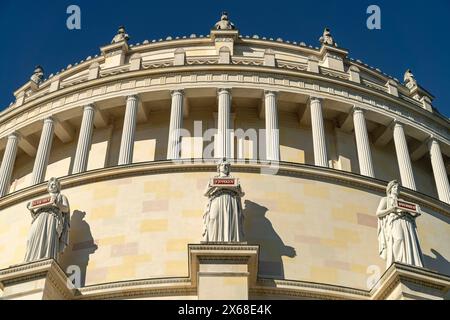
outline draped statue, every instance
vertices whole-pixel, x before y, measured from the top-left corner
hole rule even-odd
[[[47,188],[49,195],[44,198],[35,200],[27,204],[27,208],[31,213],[32,219],[32,223],[27,245],[27,249],[25,258],[25,262],[30,262],[39,260],[52,258],[57,261],[59,256],[65,249],[68,244],[70,223],[70,209],[68,200],[64,195],[60,193],[61,189],[59,181],[55,178],[51,178],[48,183]]]
[[[244,242],[244,237],[243,226],[244,220],[241,199],[244,194],[241,188],[239,180],[230,175],[230,164],[225,158],[217,165],[218,175],[213,178],[209,181],[204,195],[209,199],[203,218],[204,223],[203,238],[204,242]]]
[[[393,262],[398,262],[415,266],[423,267],[423,259],[417,234],[415,220],[420,214],[420,207],[416,204],[407,202],[398,198],[399,192],[399,183],[394,180],[389,183],[387,187],[387,197],[382,198],[377,210],[378,226],[379,254],[386,261],[388,269]]]

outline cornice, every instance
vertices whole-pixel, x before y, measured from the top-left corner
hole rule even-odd
[[[101,181],[106,181],[121,178],[136,176],[162,174],[196,172],[216,172],[216,164],[214,160],[206,160],[198,159],[193,162],[183,163],[174,163],[171,161],[165,161],[147,162],[115,167],[104,168],[83,173],[59,178],[64,189],[75,187]],[[280,162],[278,166],[277,176],[286,176],[321,181],[345,186],[381,195],[385,193],[387,182],[380,180],[343,171],[327,168],[284,162]],[[422,207],[429,208],[445,216],[450,217],[450,206],[447,204],[427,195],[408,189],[402,189],[402,197],[410,201],[417,203]],[[23,202],[46,193],[46,183],[37,185],[23,189],[8,195],[0,199],[0,210],[4,210],[12,205]],[[233,172],[254,173],[260,174],[262,170],[270,170],[271,167],[266,163],[259,161],[252,161],[248,163],[238,162],[233,164]]]
[[[343,79],[312,73],[305,71],[282,70],[273,67],[253,66],[231,65],[188,65],[190,66],[172,67],[168,67],[160,69],[147,69],[122,73],[94,80],[88,81],[74,85],[32,100],[17,108],[10,108],[4,111],[0,116],[0,123],[4,123],[38,106],[53,102],[85,89],[94,89],[100,86],[125,80],[127,81],[140,79],[148,76],[201,73],[206,71],[211,72],[221,72],[225,71],[239,73],[252,73],[259,72],[259,77],[269,76],[276,77],[281,75],[284,77],[288,76],[294,79],[301,79],[305,81],[311,80],[330,85],[336,85],[353,90],[357,93],[364,95],[368,94],[388,102],[396,106],[401,106],[405,108],[405,114],[396,115],[392,114],[391,116],[405,117],[408,118],[408,114],[415,114],[428,120],[428,124],[435,123],[444,128],[449,127],[450,121],[437,113],[431,113],[423,109],[417,105],[377,90]],[[281,91],[285,90],[292,91],[294,88],[288,85],[281,85],[277,84],[276,88]],[[415,120],[407,119],[413,121],[416,125],[426,132],[428,127],[426,123],[418,122]],[[260,83],[256,85],[262,89],[273,89],[275,85]],[[241,87],[255,87],[254,83],[238,83],[237,85]],[[204,84],[196,84],[188,81],[186,87],[206,86]],[[377,107],[376,101],[374,104],[375,111],[386,112],[381,108]],[[448,143],[449,138],[443,136]],[[330,94],[330,100],[335,96]],[[177,83],[178,87],[184,83]],[[100,99],[101,95],[94,97]],[[440,132],[435,132],[439,136]],[[165,87],[162,84],[161,89]]]

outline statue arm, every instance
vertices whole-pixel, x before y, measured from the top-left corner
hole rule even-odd
[[[376,216],[381,219],[382,218],[387,215],[391,213],[396,208],[387,208],[387,198],[385,197],[386,198],[382,198],[377,209]]]

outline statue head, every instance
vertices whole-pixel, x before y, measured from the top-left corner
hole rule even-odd
[[[52,177],[48,182],[47,189],[49,193],[59,193],[61,190],[61,186],[59,180],[56,178]]]
[[[218,163],[217,168],[217,169],[219,176],[229,176],[231,171],[231,164],[226,160],[228,159],[224,158]]]
[[[125,30],[124,26],[120,26],[118,30],[118,34],[125,34]]]
[[[387,196],[398,196],[399,192],[399,182],[396,180],[394,180],[388,183],[386,190]]]
[[[227,21],[229,20],[228,16],[228,13],[225,11],[223,11],[221,15],[221,20],[223,21]]]

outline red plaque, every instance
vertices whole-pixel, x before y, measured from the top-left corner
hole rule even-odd
[[[212,181],[211,185],[214,187],[237,187],[238,185],[237,179],[233,178],[213,178]]]
[[[45,198],[37,199],[32,201],[31,204],[31,209],[37,209],[48,206],[54,203],[54,199],[53,201],[52,197],[47,197]]]
[[[402,211],[406,211],[414,215],[419,215],[420,213],[420,211],[418,205],[414,203],[409,202],[402,200],[397,200],[397,208],[401,209]]]

